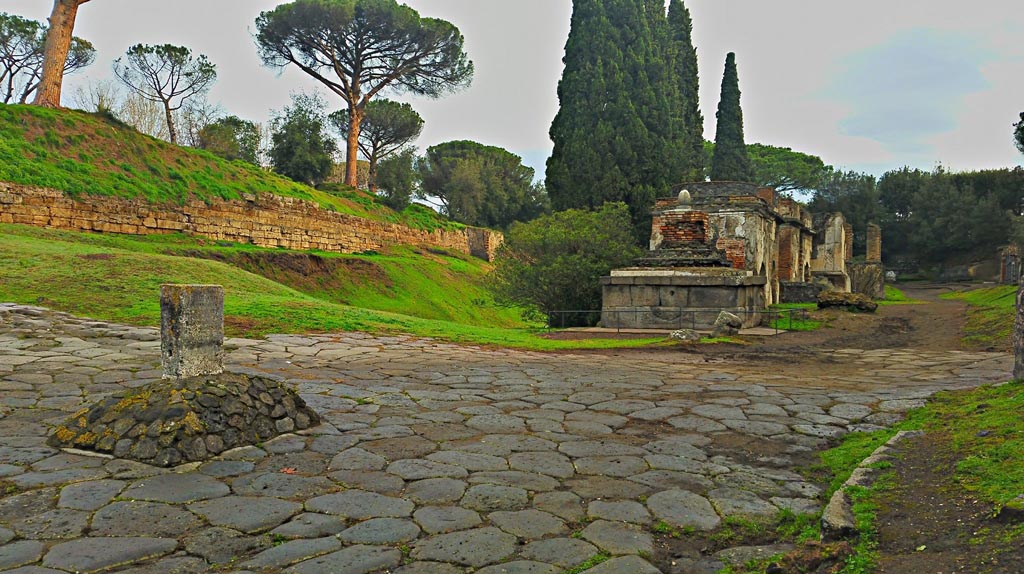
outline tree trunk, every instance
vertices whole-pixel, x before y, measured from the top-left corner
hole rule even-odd
[[[350,106],[350,122],[347,143],[345,184],[354,188],[358,188],[358,141],[361,123],[363,117],[364,109],[357,105]]]
[[[378,189],[376,179],[378,159],[375,152],[369,159],[368,187],[369,193],[376,195]]]
[[[90,0],[54,0],[54,6],[49,21],[49,26],[44,47],[44,61],[39,86],[33,104],[41,106],[55,108],[60,107],[62,81],[66,62],[71,43],[78,7]]]
[[[173,113],[170,107],[169,101],[163,102],[168,132],[170,143],[177,144],[177,135],[173,117]]]

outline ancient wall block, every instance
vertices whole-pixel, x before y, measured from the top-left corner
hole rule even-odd
[[[220,374],[223,370],[224,312],[224,289],[218,285],[162,285],[160,289],[161,324],[161,353],[164,378],[184,378]]]
[[[849,261],[853,259],[854,255],[853,251],[854,235],[854,230],[852,224],[844,223],[843,225],[844,247],[843,257],[844,261]]]

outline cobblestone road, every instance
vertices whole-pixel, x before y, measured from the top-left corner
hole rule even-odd
[[[158,331],[80,319],[44,310],[0,304],[0,489],[0,558],[0,572],[24,574],[115,571],[136,573],[251,572],[328,573],[554,573],[573,568],[599,555],[609,557],[589,573],[661,573],[651,525],[662,522],[684,529],[711,531],[728,515],[774,516],[781,507],[809,513],[821,506],[821,488],[793,471],[832,436],[891,424],[935,391],[1008,379],[1011,360],[1006,354],[902,350],[830,352],[828,374],[803,366],[764,372],[755,365],[709,361],[695,354],[547,354],[462,347],[410,338],[361,335],[272,336],[262,340],[229,339],[228,370],[281,376],[293,384],[326,422],[320,427],[229,453],[214,461],[168,471],[130,462],[60,452],[43,444],[50,426],[103,395],[159,378]],[[716,557],[682,556],[665,572],[709,572],[737,552]]]

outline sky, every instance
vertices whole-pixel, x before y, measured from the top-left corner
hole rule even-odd
[[[714,139],[716,110],[725,54],[736,52],[747,141],[780,146],[819,156],[829,165],[878,175],[904,165],[929,170],[940,164],[954,171],[1009,167],[1024,163],[1012,140],[1012,125],[1024,110],[1024,11],[1017,0],[859,0],[855,2],[796,0],[689,0],[698,55],[706,139]],[[476,71],[472,87],[441,99],[395,98],[410,102],[425,119],[425,129],[417,144],[420,148],[455,139],[469,139],[509,149],[542,174],[552,146],[547,133],[558,108],[557,89],[571,13],[571,0],[407,0],[421,15],[449,20],[461,30]],[[291,91],[313,89],[317,83],[293,68],[280,72],[261,66],[253,39],[256,16],[282,2],[274,0],[93,0],[80,8],[75,34],[92,42],[99,52],[95,65],[66,79],[65,101],[77,85],[112,77],[111,62],[136,43],[186,45],[218,65],[218,80],[209,97],[231,114],[263,122],[288,103]],[[51,0],[0,0],[0,10],[44,21],[52,6]]]

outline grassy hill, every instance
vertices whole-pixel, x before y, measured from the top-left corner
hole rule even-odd
[[[208,201],[241,198],[242,194],[262,192],[312,201],[329,210],[426,229],[464,227],[440,216],[428,208],[415,204],[400,214],[374,201],[371,196],[358,190],[337,186],[329,193],[300,184],[242,161],[228,162],[206,151],[177,146],[141,133],[107,116],[72,110],[54,110],[33,106],[0,104],[0,181],[58,189],[72,196],[99,195],[181,204],[192,198]]]
[[[0,301],[38,305],[98,319],[153,326],[159,325],[159,285],[165,283],[216,283],[226,287],[225,320],[228,334],[249,336],[278,333],[358,331],[404,333],[452,341],[535,349],[560,349],[635,346],[653,342],[608,340],[554,341],[540,337],[538,326],[523,323],[517,310],[497,306],[482,284],[488,263],[461,254],[401,247],[377,254],[353,255],[290,251],[228,244],[180,235],[142,237],[69,232],[18,225],[0,225]]]

